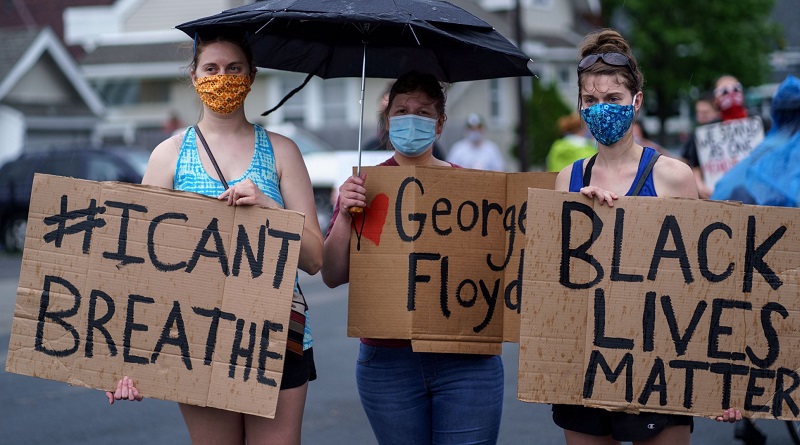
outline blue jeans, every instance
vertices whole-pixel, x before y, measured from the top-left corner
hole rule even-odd
[[[380,445],[497,444],[502,411],[504,384],[502,361],[499,356],[482,356],[459,354],[417,353],[409,348],[391,348],[371,346],[361,343],[356,370],[357,383],[361,402]]]

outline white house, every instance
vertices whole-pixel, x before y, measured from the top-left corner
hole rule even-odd
[[[34,29],[0,29],[0,40],[3,44],[0,48],[0,164],[12,159],[24,150],[33,150],[88,142],[94,127],[103,116],[105,109],[103,102],[83,77],[76,63],[57,36],[48,28]]]
[[[200,106],[185,69],[191,55],[191,39],[173,27],[178,24],[250,2],[241,0],[173,0],[166,2],[155,0],[117,0],[112,6],[69,7],[64,14],[64,39],[70,45],[80,44],[89,53],[80,62],[84,76],[108,102],[109,113],[95,135],[98,140],[120,139],[129,142],[133,139],[154,146],[162,136],[161,127],[173,115],[186,124],[197,121]],[[356,148],[360,115],[360,78],[351,78],[323,80],[316,77],[299,93],[267,118],[260,117],[261,112],[273,107],[287,93],[302,82],[304,74],[261,69],[246,104],[246,111],[251,120],[267,125],[291,122],[310,130],[337,148]],[[516,78],[455,83],[448,87],[448,122],[440,142],[445,149],[461,137],[467,113],[476,112],[484,116],[488,124],[488,136],[507,150],[514,144],[517,124],[517,94]],[[571,46],[577,41],[574,33],[563,30],[574,21],[574,5],[587,3],[575,0],[550,10],[543,19],[541,10],[530,16],[532,20],[558,24],[552,30],[555,40]],[[364,140],[371,138],[377,127],[377,103],[387,84],[387,79],[367,79],[364,118]],[[511,40],[511,28],[505,14],[491,12],[481,8],[478,0],[456,0],[452,2],[481,17]],[[560,47],[533,56],[536,68],[543,77],[558,69],[548,67]],[[541,47],[526,44],[522,47],[541,52]],[[568,60],[574,61],[574,45]]]

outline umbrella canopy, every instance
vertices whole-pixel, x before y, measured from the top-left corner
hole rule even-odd
[[[360,77],[395,78],[413,69],[432,74],[442,81],[451,82],[531,75],[529,58],[483,20],[445,1],[415,0],[268,0],[260,1],[176,26],[191,37],[234,27],[248,32],[255,63],[259,67],[313,74],[321,78]]]

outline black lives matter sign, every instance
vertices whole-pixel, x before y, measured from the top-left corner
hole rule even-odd
[[[289,314],[304,216],[295,212],[251,207],[231,207],[212,198],[138,185],[84,181],[38,174],[34,181],[23,260],[6,370],[98,389],[111,389],[124,374],[133,377],[144,396],[273,417],[281,380]]]
[[[622,198],[610,209],[576,194],[529,190],[529,195],[529,218],[523,286],[519,397],[527,401],[586,405],[633,412],[640,410],[706,416],[719,415],[725,408],[740,408],[750,417],[796,419],[799,415],[800,353],[797,349],[800,303],[797,297],[800,280],[800,209],[745,206],[741,204],[682,199]],[[536,202],[538,212],[530,211]]]

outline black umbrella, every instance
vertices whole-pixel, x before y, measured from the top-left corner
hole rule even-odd
[[[413,69],[432,74],[442,81],[451,82],[531,75],[529,58],[483,20],[445,1],[429,0],[264,0],[176,26],[191,37],[233,28],[247,32],[255,63],[259,67],[306,73],[322,78],[361,77],[361,123],[359,127],[359,169],[363,116],[365,77],[394,78]]]

